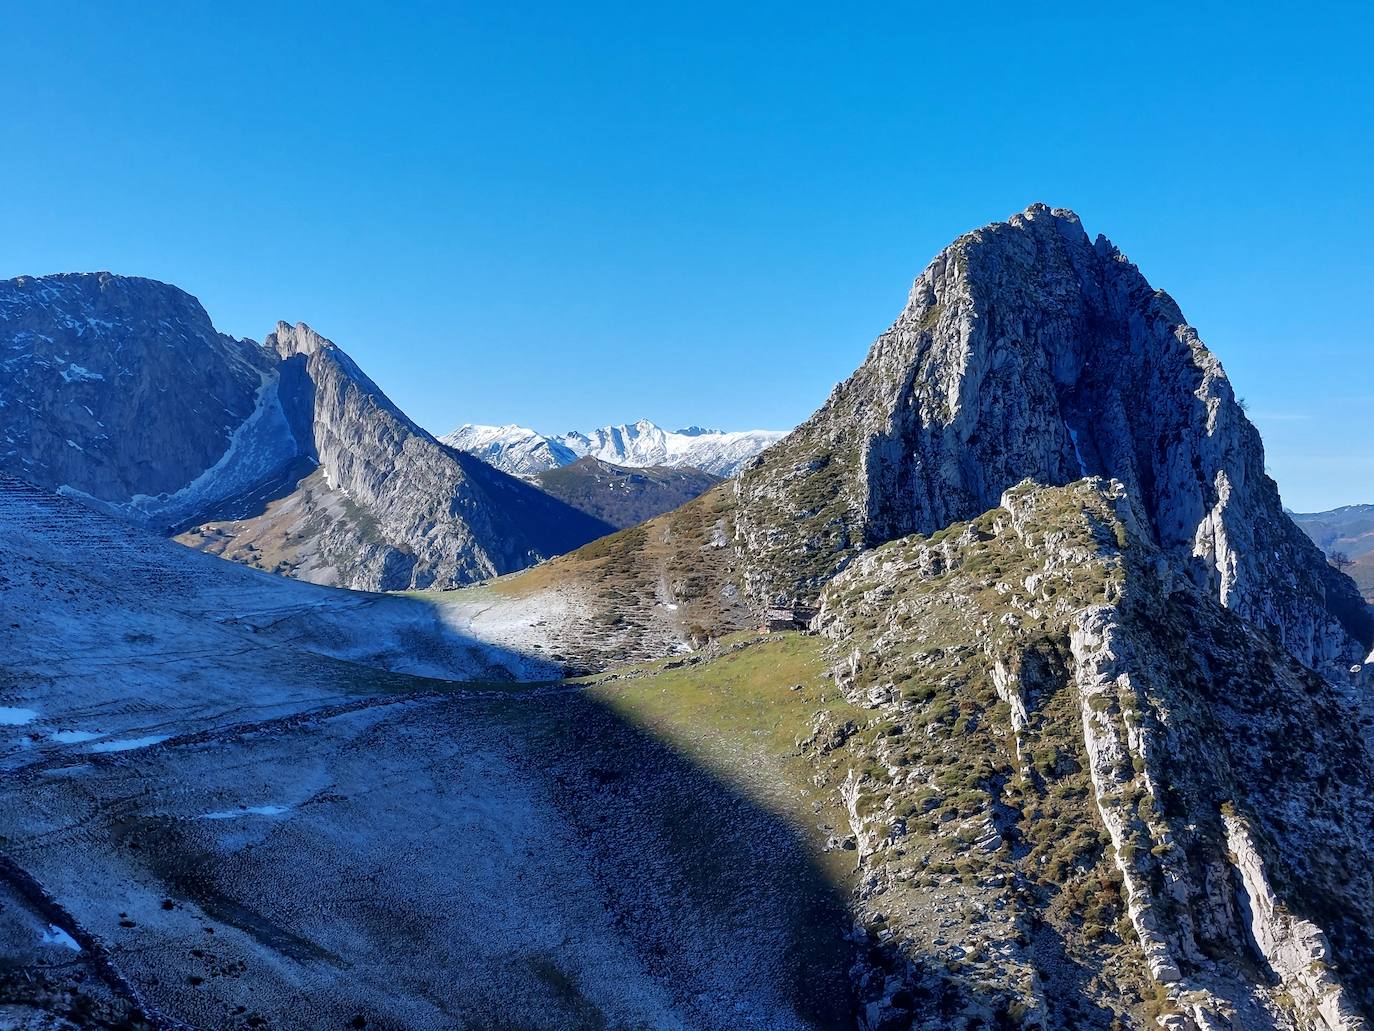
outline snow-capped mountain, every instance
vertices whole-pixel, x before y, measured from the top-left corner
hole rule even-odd
[[[727,431],[692,426],[676,431],[666,430],[651,421],[642,419],[632,424],[606,426],[587,433],[573,431],[557,436],[545,436],[519,425],[493,426],[466,424],[440,439],[451,446],[473,454],[507,472],[528,475],[570,464],[579,457],[590,456],[606,462],[627,467],[690,466],[725,478],[736,474],[744,464],[785,435],[782,431],[763,430]]]
[[[581,456],[556,439],[543,436],[533,430],[513,424],[501,426],[466,424],[440,439],[443,443],[476,456],[502,470],[515,475],[528,476],[570,464]]]

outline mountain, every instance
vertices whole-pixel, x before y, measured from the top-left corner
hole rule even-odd
[[[1351,561],[1346,570],[1362,591],[1366,599],[1374,604],[1374,505],[1350,505],[1326,512],[1312,513],[1290,513],[1292,518],[1328,556],[1343,554]]]
[[[1276,486],[1265,473],[1261,439],[1239,404],[1222,368],[1166,293],[1156,290],[1104,236],[1090,241],[1075,214],[1037,204],[1011,219],[967,234],[943,251],[915,282],[905,307],[853,376],[837,387],[818,413],[742,472],[736,530],[748,555],[745,588],[757,600],[814,600],[823,584],[864,550],[913,533],[929,534],[994,507],[1003,492],[1025,479],[1061,485],[1091,474],[1120,480],[1138,500],[1153,538],[1180,568],[1244,618],[1273,634],[1304,664],[1343,669],[1367,655],[1374,624],[1350,579],[1337,573],[1283,511]]]
[[[647,420],[640,420],[632,424],[606,427],[584,434],[574,431],[559,439],[578,455],[588,455],[616,464],[634,466],[689,466],[726,478],[734,475],[745,463],[783,437],[783,432],[766,430],[724,431],[693,426],[677,431],[667,431]]]
[[[440,444],[406,417],[342,350],[304,325],[279,324],[263,345],[218,334],[195,298],[167,284],[100,273],[17,279],[0,284],[0,344],[9,376],[0,389],[0,466],[34,483],[71,493],[142,525],[176,533],[207,526],[182,539],[262,564],[257,555],[273,553],[272,568],[319,582],[373,590],[454,585],[514,570],[596,538],[611,529],[506,474]]]
[[[693,426],[670,432],[645,419],[632,424],[606,427],[586,433],[572,431],[557,437],[540,436],[535,431],[513,425],[498,427],[467,424],[440,439],[447,444],[476,455],[508,472],[527,475],[569,464],[579,457],[590,456],[612,464],[631,467],[688,466],[725,478],[733,476],[746,462],[784,436],[783,432],[760,430],[726,432]]]
[[[466,424],[440,438],[443,443],[478,457],[499,469],[515,475],[532,475],[573,463],[580,456],[557,439],[543,436],[530,429],[515,425],[493,426]]]
[[[851,728],[831,717],[818,728],[821,741],[844,740],[849,772],[842,785],[861,870],[857,919],[869,930],[868,1027],[936,1026],[928,1014],[945,1014],[941,1027],[1342,1029],[1361,1029],[1374,1009],[1374,805],[1369,692],[1326,681],[1239,617],[1156,543],[1148,517],[1124,483],[1088,478],[1062,488],[1021,483],[988,512],[929,537],[909,536],[862,553],[822,589],[816,626],[834,645],[836,681],[847,701],[867,707],[868,717]]]
[[[659,467],[627,468],[586,456],[566,465],[540,472],[531,478],[541,489],[586,514],[620,529],[639,524],[678,507],[705,492],[720,481],[720,477],[689,467]]]
[[[451,586],[522,568],[609,532],[610,528],[515,478],[438,443],[401,413],[341,350],[305,326],[280,323],[264,346],[279,358],[284,382],[309,440],[307,453],[319,466],[286,495],[250,517],[206,521],[180,537],[183,542],[317,582],[373,590]]]
[[[1374,750],[1370,621],[1354,588],[1283,513],[1259,443],[1219,365],[1172,303],[1102,238],[1090,242],[1073,213],[1040,206],[959,239],[918,278],[906,310],[819,412],[739,475],[680,508],[452,603],[488,632],[531,623],[535,613],[579,612],[527,638],[616,677],[623,660],[688,651],[702,660],[684,692],[710,681],[713,658],[728,641],[747,649],[765,608],[780,602],[821,636],[831,690],[803,725],[783,721],[780,746],[810,761],[814,782],[846,808],[826,845],[854,855],[856,1025],[861,1028],[1224,1028],[1355,1031],[1374,1017]]]
[[[1175,306],[1102,238],[1090,241],[1072,212],[1037,206],[957,239],[919,278],[899,319],[812,418],[741,471],[677,508],[523,571],[457,590],[395,598],[394,623],[365,607],[351,624],[338,592],[270,600],[256,578],[241,599],[103,539],[81,542],[88,523],[23,495],[0,524],[0,941],[12,961],[0,999],[78,1025],[91,1010],[158,1026],[633,1027],[1021,1031],[1360,1031],[1374,1018],[1374,675],[1368,612],[1353,586],[1282,511],[1256,435],[1220,367]],[[429,675],[502,677],[502,685],[439,684],[398,666],[396,643],[414,625]],[[385,425],[347,403],[331,424]],[[322,350],[296,331],[291,361]]]

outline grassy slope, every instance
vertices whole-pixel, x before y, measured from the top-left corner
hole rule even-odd
[[[552,647],[582,669],[599,669],[611,661],[649,659],[673,653],[685,642],[697,648],[708,640],[752,625],[752,614],[741,602],[734,568],[733,527],[734,494],[729,484],[722,484],[683,506],[643,524],[612,534],[565,555],[514,575],[493,580],[477,592],[461,591],[438,599],[483,610],[485,619],[541,627],[552,610],[578,613],[550,638]]]
[[[843,808],[834,789],[837,779],[843,779],[842,758],[834,754],[823,764],[806,744],[818,713],[829,712],[832,721],[862,720],[864,714],[841,696],[825,673],[822,639],[793,633],[777,634],[762,638],[743,632],[723,640],[720,657],[704,662],[662,661],[587,680],[592,696],[685,756],[746,791],[754,801],[805,830],[819,843],[846,823]],[[854,865],[852,854],[833,850],[821,859],[836,884],[848,886]]]

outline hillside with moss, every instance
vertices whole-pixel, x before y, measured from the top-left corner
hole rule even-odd
[[[542,490],[572,507],[617,529],[628,528],[675,509],[705,492],[720,481],[720,477],[692,467],[653,466],[637,468],[616,465],[591,456],[585,456],[568,464],[536,473],[531,478]]]

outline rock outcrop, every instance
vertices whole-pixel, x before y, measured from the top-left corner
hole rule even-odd
[[[810,420],[744,470],[739,481],[738,545],[746,558],[748,592],[759,604],[816,597],[824,583],[863,550],[912,533],[929,533],[994,507],[1003,491],[1024,479],[1059,485],[1093,474],[1116,478],[1138,501],[1150,536],[1179,567],[1228,607],[1273,635],[1299,660],[1335,673],[1363,660],[1374,626],[1352,582],[1334,570],[1284,513],[1275,486],[1265,473],[1262,445],[1220,366],[1168,295],[1154,288],[1104,236],[1091,241],[1073,213],[1036,204],[1010,220],[968,233],[942,252],[916,280],[905,308],[858,369]]]

